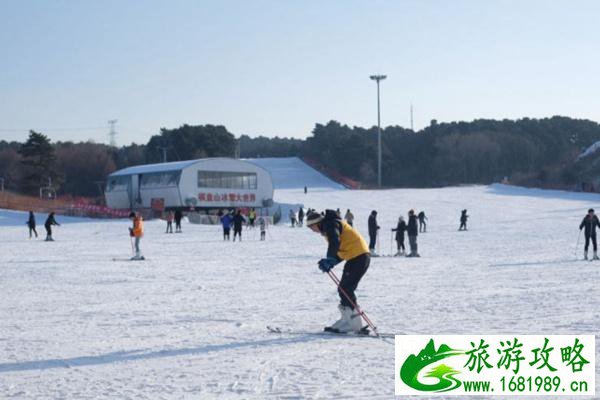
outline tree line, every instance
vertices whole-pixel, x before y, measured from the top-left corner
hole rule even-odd
[[[134,165],[212,157],[303,157],[315,160],[324,166],[369,187],[377,182],[377,128],[352,127],[332,121],[325,124],[317,124],[306,139],[235,136],[223,126],[209,125],[184,125],[175,129],[162,129],[146,143],[115,147],[93,142],[54,142],[42,132],[31,131],[25,142],[0,142],[0,174],[6,189],[36,195],[41,187],[52,186],[61,194],[92,197],[101,195],[106,176],[115,170]],[[600,125],[594,121],[557,117],[541,119],[497,120],[477,120],[470,122],[437,123],[434,119],[429,126],[417,132],[397,126],[382,128],[382,184],[387,187],[433,187],[462,184],[487,184],[507,178],[514,183],[533,186],[570,188],[593,175],[598,161],[593,157],[583,162],[575,161],[583,149],[600,140]]]

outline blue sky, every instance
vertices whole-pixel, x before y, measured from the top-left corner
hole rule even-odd
[[[382,125],[410,126],[410,103],[414,104],[415,128],[420,129],[435,118],[439,121],[472,120],[478,118],[513,118],[563,115],[600,121],[598,94],[600,86],[600,2],[594,1],[251,1],[100,1],[4,0],[0,2],[0,139],[24,141],[29,129],[40,130],[54,140],[84,140],[107,141],[108,119],[118,119],[118,144],[144,143],[162,127],[172,128],[184,124],[223,124],[234,134],[307,137],[315,124],[334,119],[346,124],[367,127],[376,124],[376,86],[368,77],[376,72],[389,75],[382,83]]]

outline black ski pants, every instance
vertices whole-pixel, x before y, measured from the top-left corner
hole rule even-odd
[[[376,232],[375,234],[369,234],[369,249],[375,249],[376,242],[377,236]]]
[[[403,250],[401,251],[405,251],[405,246],[404,241],[405,239],[403,234],[402,236],[396,239],[397,243],[397,247],[398,251]]]
[[[35,226],[29,226],[29,235],[30,239],[32,236],[32,232],[35,233],[35,237],[37,238],[38,236]]]
[[[239,237],[240,242],[241,240],[242,229],[241,228],[237,229],[239,228],[234,228],[233,242],[234,241],[235,241],[236,236],[240,236]]]
[[[344,294],[348,295],[354,304],[356,304],[356,300],[355,291],[361,279],[366,272],[370,263],[370,254],[366,253],[349,260],[345,263],[343,273],[338,291],[341,301],[341,305],[347,307],[354,308],[348,300]]]
[[[587,252],[589,247],[590,239],[590,237],[593,245],[593,251],[596,252],[597,250],[597,244],[596,235],[590,235],[586,234],[585,237],[585,246],[584,250]]]

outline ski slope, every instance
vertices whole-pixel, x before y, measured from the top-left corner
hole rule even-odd
[[[335,182],[307,164],[298,157],[289,157],[285,158],[265,158],[247,159],[245,160],[263,168],[270,172],[275,189],[284,189],[303,188],[307,186],[309,190],[326,188],[329,189],[345,189],[343,185]]]
[[[270,227],[266,243],[258,241],[258,232],[245,229],[242,243],[222,242],[219,227],[184,224],[182,234],[165,234],[163,221],[146,221],[142,250],[148,261],[140,262],[122,261],[130,256],[129,221],[84,221],[54,228],[56,243],[28,239],[26,226],[1,225],[0,234],[0,398],[26,399],[84,398],[160,399],[394,399],[394,345],[377,339],[267,333],[266,324],[315,332],[337,318],[337,293],[331,281],[317,269],[316,263],[325,253],[326,241],[306,228]],[[359,230],[366,235],[368,213],[376,208],[381,228],[380,252],[389,253],[392,226],[409,208],[424,209],[429,219],[429,231],[419,236],[420,259],[375,258],[357,290],[358,300],[381,331],[410,334],[597,334],[600,330],[600,262],[582,262],[582,248],[575,254],[579,222],[590,206],[599,208],[598,195],[534,190],[495,185],[459,188],[369,191],[323,190],[304,192],[300,189],[276,190],[276,201],[304,204],[308,207],[352,209]],[[460,210],[466,207],[470,216],[468,232],[457,232]],[[600,348],[596,342],[596,359]]]

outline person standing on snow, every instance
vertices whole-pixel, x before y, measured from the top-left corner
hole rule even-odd
[[[345,214],[344,218],[349,225],[352,226],[353,226],[354,215],[353,215],[349,209],[347,209],[347,211]]]
[[[290,209],[289,212],[289,216],[291,224],[291,227],[295,227],[296,223],[297,223],[295,211],[294,213],[293,209]]]
[[[142,216],[132,211],[129,215],[129,219],[133,222],[133,226],[129,228],[130,237],[133,237],[135,240],[135,255],[130,260],[145,260],[140,250],[140,242],[143,235],[143,221]]]
[[[580,230],[585,228],[585,236],[584,259],[587,260],[588,258],[588,250],[591,237],[591,239],[593,246],[593,259],[598,261],[597,250],[596,227],[600,227],[600,223],[598,218],[595,214],[594,209],[589,209],[587,215],[583,219],[579,227]]]
[[[238,209],[236,213],[232,219],[232,221],[234,225],[234,230],[233,241],[235,241],[237,235],[239,238],[240,242],[242,239],[242,226],[245,222],[245,217],[241,214],[241,210]]]
[[[25,223],[28,225],[29,231],[29,237],[31,240],[32,234],[34,232],[36,239],[38,236],[36,229],[36,225],[35,216],[33,212],[34,211],[29,211],[29,217],[27,222]]]
[[[259,226],[260,230],[260,240],[263,241],[265,240],[266,236],[266,222],[264,217],[260,217],[258,221]]]
[[[302,207],[300,207],[298,213],[298,224],[300,228],[303,224],[304,216],[305,216],[304,211]]]
[[[397,252],[394,256],[400,256],[405,254],[405,247],[404,243],[405,235],[405,231],[407,230],[407,226],[402,216],[400,216],[396,229],[392,229],[392,232],[396,232],[395,238],[397,243]]]
[[[306,224],[311,230],[324,236],[328,242],[326,258],[321,259],[318,263],[320,271],[329,272],[332,268],[343,260],[346,261],[338,290],[340,299],[339,310],[342,317],[330,326],[325,328],[326,331],[339,332],[358,332],[362,330],[361,316],[354,308],[356,301],[355,291],[361,279],[368,269],[370,262],[370,254],[366,242],[359,233],[339,217],[334,210],[326,210],[325,215],[315,212],[307,213]],[[346,296],[350,297],[351,303]]]
[[[426,232],[426,222],[427,218],[425,215],[424,211],[420,211],[418,215],[419,225],[419,232]]]
[[[60,226],[60,224],[56,222],[55,218],[54,217],[55,213],[51,212],[48,216],[44,224],[47,234],[45,241],[55,241],[52,237],[52,230],[51,226],[53,225]]]
[[[181,233],[182,231],[181,227],[181,223],[183,216],[183,215],[182,211],[178,209],[178,210],[175,211],[174,216],[175,223],[176,227],[176,233]]]
[[[256,212],[254,208],[251,208],[248,214],[248,222],[250,227],[254,228],[254,224],[256,217]]]
[[[377,220],[376,219],[377,215],[377,211],[373,210],[370,215],[368,219],[369,244],[369,249],[372,255],[377,256],[375,252],[375,248],[377,237],[377,233],[380,228],[377,224]]]
[[[223,240],[230,240],[230,228],[232,221],[232,217],[230,213],[225,213],[220,219],[223,229]]]
[[[418,233],[417,218],[413,210],[411,209],[408,214],[409,215],[409,219],[407,227],[407,232],[409,240],[410,250],[411,250],[407,257],[420,257],[419,252],[418,254],[417,237]]]
[[[465,209],[461,211],[460,224],[459,231],[463,231],[462,230],[466,231],[467,229],[467,218],[468,220],[467,210]]]
[[[173,230],[172,223],[174,219],[174,216],[173,211],[168,211],[167,216],[166,214],[167,227],[165,233],[173,233]]]

